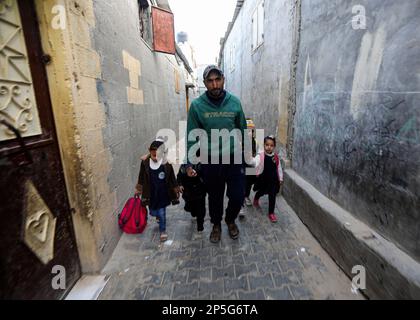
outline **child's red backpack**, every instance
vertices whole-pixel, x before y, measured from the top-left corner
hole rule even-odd
[[[147,209],[142,205],[140,197],[137,194],[134,198],[130,198],[126,203],[122,211],[118,217],[118,221],[120,229],[125,233],[130,234],[137,234],[143,232],[147,224]]]

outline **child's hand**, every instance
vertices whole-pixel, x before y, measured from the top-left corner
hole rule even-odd
[[[141,195],[142,193],[141,189],[142,191],[141,185],[138,184],[138,186],[137,184],[134,192],[135,195]]]
[[[188,177],[195,177],[197,176],[197,172],[191,167],[188,167],[187,169],[187,173]]]
[[[247,153],[244,158],[245,158],[245,163],[252,166],[255,166],[255,162],[254,158],[253,158],[251,153]]]
[[[179,186],[179,193],[183,193],[184,191],[184,187],[183,186]]]

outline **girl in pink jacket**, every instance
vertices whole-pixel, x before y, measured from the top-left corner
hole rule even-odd
[[[257,178],[253,189],[256,193],[253,203],[255,207],[260,209],[259,200],[263,195],[269,195],[269,210],[268,215],[271,222],[276,223],[277,219],[274,212],[275,208],[276,196],[280,190],[280,186],[283,182],[283,171],[281,165],[280,159],[277,153],[275,153],[276,144],[276,140],[274,136],[267,136],[264,140],[264,151],[257,155],[255,159],[256,173]]]

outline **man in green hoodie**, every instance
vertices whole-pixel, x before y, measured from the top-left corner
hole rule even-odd
[[[225,220],[231,239],[238,239],[239,231],[235,221],[243,204],[245,192],[245,169],[243,153],[244,139],[247,128],[245,116],[239,99],[224,90],[224,76],[223,71],[213,64],[204,69],[203,78],[207,91],[192,102],[189,111],[187,125],[187,163],[191,164],[196,151],[193,147],[199,146],[201,153],[200,160],[202,164],[202,170],[201,174],[204,181],[209,198],[209,212],[213,229],[210,236],[210,242],[217,243],[221,238],[221,224],[223,217],[223,203],[226,185],[227,187],[227,196],[229,200],[226,212]],[[186,171],[190,177],[196,177],[197,173],[190,165]]]

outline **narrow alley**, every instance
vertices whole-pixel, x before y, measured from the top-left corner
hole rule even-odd
[[[246,217],[238,222],[240,233],[239,240],[231,240],[225,227],[219,244],[213,244],[208,240],[210,233],[210,223],[207,218],[205,232],[201,238],[196,238],[194,221],[189,214],[182,209],[182,205],[168,210],[168,220],[169,240],[162,244],[159,240],[159,229],[153,220],[145,233],[140,236],[124,235],[120,241],[113,255],[101,274],[109,276],[107,284],[98,299],[125,300],[183,300],[278,300],[337,299],[364,299],[363,295],[353,287],[350,279],[342,272],[314,238],[283,199],[279,198],[277,208],[279,215],[279,222],[273,226],[260,210],[250,207],[246,208]],[[268,205],[268,201],[261,202],[263,211]]]
[[[335,0],[0,0],[0,300],[189,300],[229,301],[232,305],[255,300],[264,305],[269,300],[420,300],[420,18],[420,0]]]

